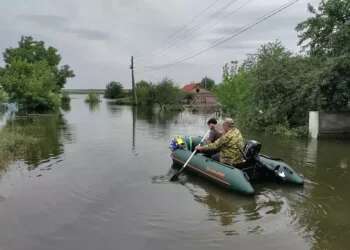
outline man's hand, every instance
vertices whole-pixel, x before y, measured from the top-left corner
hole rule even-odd
[[[199,152],[203,150],[205,148],[199,145],[198,144],[195,148],[195,150],[199,151]]]

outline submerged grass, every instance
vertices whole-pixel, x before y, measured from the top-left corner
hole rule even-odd
[[[37,138],[29,135],[26,135],[24,129],[19,127],[14,128],[6,127],[0,131],[0,169],[4,169],[10,162],[23,157],[28,147],[33,146],[37,142]]]

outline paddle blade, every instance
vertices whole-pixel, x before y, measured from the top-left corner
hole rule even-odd
[[[177,181],[178,179],[178,177],[180,172],[181,171],[177,172],[173,175],[170,177],[169,181],[174,182],[172,181]]]

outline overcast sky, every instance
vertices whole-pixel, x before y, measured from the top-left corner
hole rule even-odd
[[[297,23],[308,17],[307,3],[318,4],[319,0],[301,0],[289,8],[227,42],[185,62],[172,65],[171,67],[162,67],[211,46],[216,42],[238,32],[241,28],[254,22],[260,17],[288,2],[289,0],[101,0],[65,0],[55,1],[33,0],[0,0],[1,13],[0,18],[0,50],[15,46],[22,35],[30,35],[39,40],[43,40],[48,45],[56,47],[62,56],[62,63],[70,65],[76,74],[75,78],[69,80],[65,88],[104,88],[107,83],[112,80],[120,81],[126,88],[130,88],[130,56],[135,55],[135,75],[136,81],[143,79],[157,81],[164,77],[169,77],[180,85],[194,81],[198,81],[205,75],[214,79],[221,82],[222,67],[224,63],[233,60],[241,60],[249,53],[254,53],[261,44],[278,39],[291,50],[296,52],[300,50],[297,46],[297,34],[294,29]]]

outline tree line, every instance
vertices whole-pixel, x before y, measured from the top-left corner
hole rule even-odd
[[[160,110],[169,109],[178,109],[182,103],[188,103],[193,97],[193,95],[182,91],[177,84],[174,83],[174,81],[168,78],[163,78],[160,82],[154,83],[149,81],[143,80],[137,81],[135,88],[137,99],[137,105],[147,106],[151,106],[155,105],[159,106]],[[120,82],[112,81],[107,84],[104,96],[105,98],[114,99],[127,99],[126,104],[131,104],[131,92],[128,92],[123,89],[123,86]],[[204,77],[200,82],[200,86],[209,90],[214,90],[215,86],[215,81],[208,77]]]
[[[301,54],[294,54],[287,49],[278,41],[271,42],[261,46],[256,53],[249,56],[240,64],[234,61],[224,65],[223,70],[223,82],[216,88],[216,93],[225,110],[235,116],[244,126],[279,134],[291,134],[296,135],[305,134],[308,117],[308,111],[314,110],[331,111],[344,111],[349,110],[350,98],[350,1],[330,0],[321,2],[317,9],[309,4],[308,8],[312,16],[295,27],[299,37],[299,44],[303,50]]]

